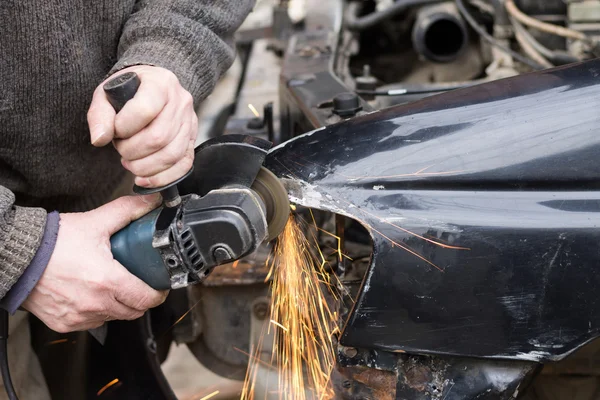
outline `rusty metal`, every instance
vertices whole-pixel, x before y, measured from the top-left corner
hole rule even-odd
[[[350,400],[392,400],[396,399],[396,373],[388,371],[383,371],[365,367],[358,367],[354,367],[338,368],[332,372],[332,379],[337,399]]]
[[[538,372],[538,363],[526,362],[464,358],[406,355],[398,355],[396,395],[396,399],[427,400],[461,400],[465,399],[498,400],[507,400],[512,399],[518,394],[524,392],[532,378]]]

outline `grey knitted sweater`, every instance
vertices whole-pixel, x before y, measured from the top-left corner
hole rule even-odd
[[[91,145],[86,117],[93,90],[109,74],[134,64],[151,64],[169,69],[175,73],[184,87],[191,92],[197,103],[205,98],[234,59],[233,34],[250,11],[255,0],[2,0],[0,6],[0,299],[4,296],[28,266],[38,249],[46,223],[46,211],[57,210],[61,212],[82,211],[97,207],[108,200],[126,176],[113,145],[98,149]]]

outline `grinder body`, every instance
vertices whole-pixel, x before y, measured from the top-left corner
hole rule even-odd
[[[152,247],[152,241],[155,231],[156,223],[162,209],[162,207],[133,222],[113,235],[110,240],[113,257],[133,274],[155,289],[162,290],[170,288],[170,277],[158,250]]]
[[[111,248],[114,257],[132,273],[157,290],[175,289],[202,281],[214,267],[225,263],[232,262],[254,251],[268,236],[266,207],[259,194],[250,188],[239,186],[233,186],[213,190],[204,196],[193,194],[182,197],[180,206],[174,208],[162,207],[133,222],[111,237]]]

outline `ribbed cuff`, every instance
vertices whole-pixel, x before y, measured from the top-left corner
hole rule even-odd
[[[54,212],[47,215],[45,230],[42,239],[41,243],[30,264],[21,276],[5,296],[0,302],[0,307],[8,311],[13,314],[18,310],[21,305],[27,298],[43,274],[50,260],[52,254],[54,250],[58,234],[60,218],[58,212]]]
[[[176,75],[182,87],[191,93],[196,103],[206,98],[218,80],[219,65],[225,62],[214,54],[206,54],[207,49],[211,49],[210,43],[203,43],[202,49],[204,53],[191,54],[187,48],[173,41],[168,42],[140,41],[130,45],[111,70],[110,75],[127,67],[139,65],[145,65],[161,67],[171,71]],[[197,73],[198,67],[194,62],[195,58],[200,58],[213,61],[205,63],[202,74]],[[205,39],[217,40],[213,37],[206,35]],[[233,53],[226,55],[233,59]],[[225,53],[220,57],[225,59]]]
[[[46,226],[46,210],[39,208],[14,207],[10,221],[5,228],[7,230],[3,238],[0,249],[0,298],[3,298],[17,281],[30,264],[38,249]]]

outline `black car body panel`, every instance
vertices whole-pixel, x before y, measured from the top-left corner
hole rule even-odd
[[[599,273],[600,167],[600,60],[583,63],[509,78],[451,92],[355,118],[305,134],[274,149],[267,158],[267,166],[287,181],[293,198],[299,204],[343,214],[362,222],[372,235],[374,250],[371,264],[356,303],[341,337],[341,343],[348,346],[415,353],[535,360],[560,359],[600,333]]]

